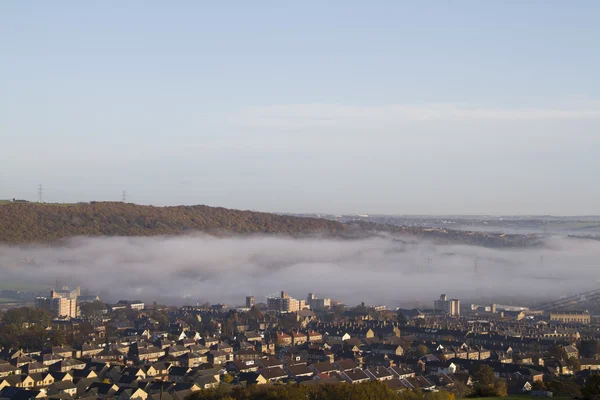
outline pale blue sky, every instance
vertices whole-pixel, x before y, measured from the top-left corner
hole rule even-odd
[[[43,183],[47,201],[119,200],[124,188],[133,202],[158,205],[201,204],[279,212],[510,214],[600,214],[600,78],[600,24],[600,1],[218,1],[15,1],[0,1],[0,198],[36,198],[37,184]]]

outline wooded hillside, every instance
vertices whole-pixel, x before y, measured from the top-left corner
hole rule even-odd
[[[342,233],[349,228],[345,225],[334,221],[312,218],[305,218],[211,207],[201,205],[193,206],[158,207],[116,202],[97,202],[89,204],[79,204],[59,205],[15,202],[0,204],[0,243],[50,242],[73,236],[144,236],[178,234],[194,231],[202,231],[211,233],[230,232],[243,234],[256,233],[274,233],[292,235],[315,233],[334,234]]]
[[[344,223],[332,220],[235,210],[201,205],[191,206],[157,207],[118,202],[98,202],[74,204],[43,204],[23,202],[7,202],[0,204],[0,243],[50,243],[73,236],[145,236],[182,234],[200,231],[215,235],[264,233],[269,234],[281,234],[293,236],[312,234],[350,238],[357,238],[380,234],[385,232],[400,236],[425,239],[441,244],[468,244],[487,247],[525,247],[541,245],[542,241],[535,235],[508,234],[415,227],[403,227],[365,222]]]

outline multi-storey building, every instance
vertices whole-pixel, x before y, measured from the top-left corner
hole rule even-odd
[[[550,321],[558,321],[564,323],[572,323],[589,324],[591,321],[591,317],[588,311],[555,311],[550,313]]]
[[[307,299],[306,303],[310,308],[312,310],[317,310],[319,311],[324,310],[330,308],[331,304],[331,299],[329,298],[318,298],[313,294],[315,293],[309,293]]]
[[[132,301],[126,300],[120,300],[117,304],[117,306],[122,306],[129,309],[139,311],[144,309],[145,307],[145,303],[141,301],[137,300]]]
[[[306,301],[302,300],[298,300],[291,297],[286,292],[282,291],[279,297],[267,297],[267,309],[271,311],[286,312],[296,312],[301,310],[307,308]]]
[[[252,308],[255,304],[255,297],[253,296],[247,296],[246,299],[246,308]]]
[[[43,309],[55,314],[59,317],[76,318],[78,315],[77,299],[80,293],[80,289],[78,285],[74,290],[69,290],[67,287],[60,290],[51,290],[49,297],[36,297],[35,304],[36,308]]]
[[[451,316],[460,316],[460,300],[454,299],[448,300],[446,294],[442,294],[439,300],[434,300],[434,310],[447,312]]]

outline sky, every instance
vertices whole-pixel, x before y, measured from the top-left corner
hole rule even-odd
[[[124,189],[130,202],[159,205],[198,204],[276,212],[423,214],[544,214],[567,215],[600,214],[600,185],[596,185],[600,162],[600,54],[598,50],[600,3],[596,1],[336,1],[115,1],[91,2],[69,1],[35,2],[12,0],[0,4],[0,198],[37,199],[37,184],[43,184],[45,202],[119,201]]]

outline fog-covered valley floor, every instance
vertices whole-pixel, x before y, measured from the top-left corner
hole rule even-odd
[[[201,302],[224,302],[234,305],[243,304],[245,295],[255,295],[257,302],[265,301],[266,296],[284,290],[298,298],[305,298],[308,292],[352,305],[363,301],[369,304],[384,304],[390,307],[431,307],[432,300],[441,293],[470,301],[523,302],[529,303],[592,289],[600,286],[597,266],[600,259],[600,242],[568,239],[549,239],[543,248],[517,249],[491,249],[473,246],[441,245],[388,236],[362,240],[335,240],[318,238],[296,239],[284,237],[242,237],[220,238],[203,235],[169,237],[130,237],[74,238],[62,247],[27,246],[23,247],[0,247],[0,281],[5,283],[13,281],[52,286],[57,281],[65,285],[79,284],[84,289],[101,294],[103,300],[134,299],[182,304]]]

